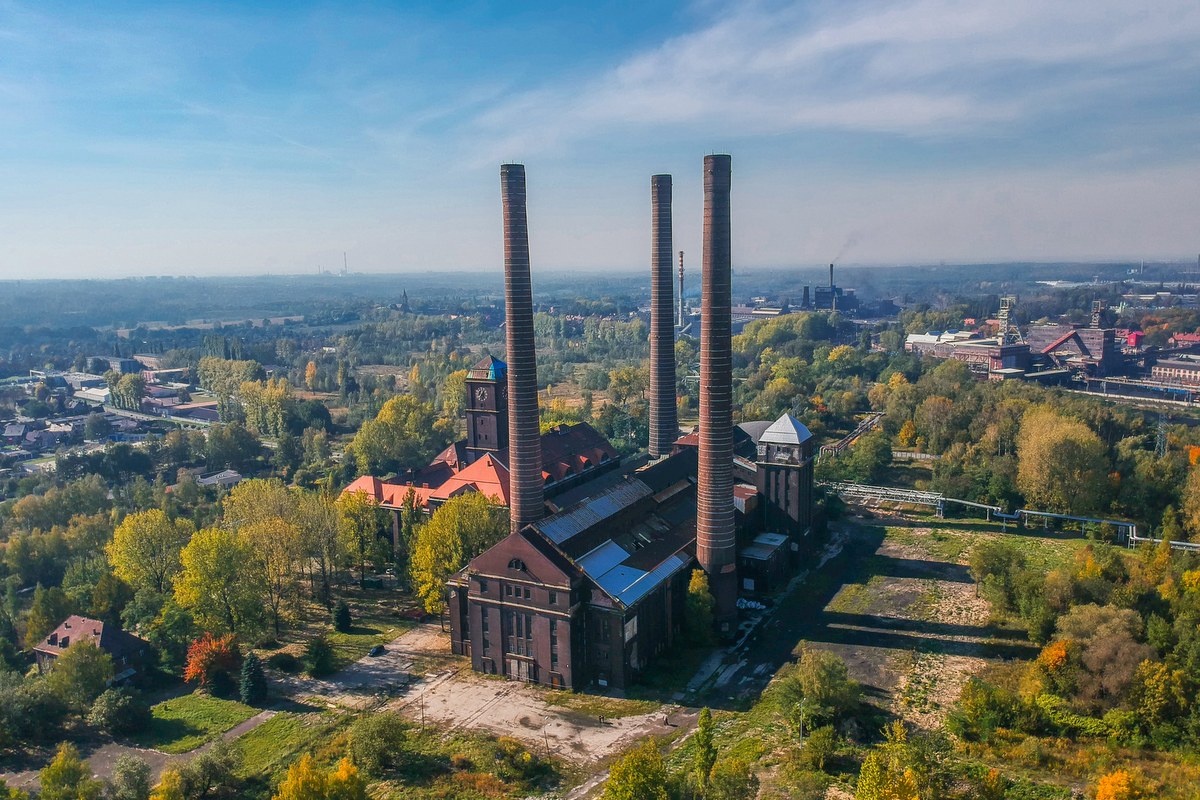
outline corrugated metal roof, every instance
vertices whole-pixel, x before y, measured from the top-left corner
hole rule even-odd
[[[578,506],[561,512],[536,523],[538,530],[556,544],[562,544],[574,536],[652,494],[652,490],[640,480],[631,479],[617,484],[597,496],[581,502]]]
[[[627,606],[632,605],[688,564],[688,559],[680,554],[674,554],[657,567],[649,572],[644,572],[617,594],[618,599]]]
[[[584,571],[599,582],[599,578],[619,565],[630,555],[628,551],[612,540],[608,541],[578,559],[577,563]]]

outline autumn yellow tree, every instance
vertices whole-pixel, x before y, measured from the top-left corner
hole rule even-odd
[[[172,520],[160,509],[152,509],[147,511],[131,514],[116,528],[113,538],[105,548],[115,575],[137,589],[148,588],[160,594],[169,589],[171,581],[180,568],[180,553],[196,529],[187,519]]]
[[[428,522],[418,530],[411,561],[411,571],[414,586],[429,613],[441,613],[445,607],[445,584],[447,579],[470,560],[497,542],[507,534],[509,526],[506,515],[480,493],[472,492],[451,498],[436,511]]]
[[[182,789],[182,779],[180,773],[174,769],[167,769],[162,773],[159,783],[150,795],[149,800],[185,800]]]
[[[263,612],[262,576],[257,567],[258,563],[248,544],[235,533],[221,528],[209,528],[197,532],[181,553],[182,569],[174,584],[175,598],[179,605],[191,611],[197,622],[207,630],[219,633],[249,633],[258,629]]]
[[[364,492],[355,492],[344,493],[335,502],[340,517],[339,528],[343,550],[354,557],[360,567],[360,579],[365,576],[365,565],[369,555],[385,523],[385,515],[375,497]]]
[[[1182,491],[1182,519],[1183,525],[1192,541],[1200,542],[1200,467],[1191,467]]]
[[[315,385],[318,372],[318,367],[315,361],[310,360],[306,366],[305,375],[305,383],[310,390],[315,390]]]
[[[271,800],[367,800],[366,783],[352,762],[344,757],[332,771],[326,772],[316,765],[311,755],[306,754],[289,768],[287,774]]]
[[[1098,513],[1103,507],[1108,493],[1108,464],[1106,448],[1097,435],[1084,423],[1061,416],[1048,406],[1038,406],[1028,410],[1022,419],[1018,439],[1018,463],[1017,484],[1031,507],[1063,513],[1078,514]]]
[[[270,614],[273,628],[276,634],[280,633],[282,621],[294,607],[299,591],[299,574],[298,567],[303,555],[300,530],[297,526],[281,518],[273,518],[251,523],[241,528],[238,533],[256,562],[256,573],[262,578],[261,591],[265,605]]]

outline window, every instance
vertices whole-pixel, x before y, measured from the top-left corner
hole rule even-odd
[[[482,578],[478,580],[479,588],[480,593],[488,593],[488,581]]]
[[[509,584],[505,584],[504,591],[505,596],[513,596],[513,587]]]
[[[508,563],[508,568],[511,569],[523,572],[527,571],[525,563],[521,559],[515,558]]]
[[[531,589],[528,587],[524,587],[523,591],[523,595],[524,599],[531,599]]]
[[[552,605],[557,605],[557,592],[553,590],[548,591],[548,603]]]
[[[551,669],[557,669],[559,659],[558,648],[557,625],[557,620],[551,619],[549,623],[550,650],[551,662]]]

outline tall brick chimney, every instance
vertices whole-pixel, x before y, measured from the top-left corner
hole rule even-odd
[[[736,543],[734,530],[731,335],[731,228],[730,211],[731,159],[729,155],[711,155],[704,158],[704,201],[701,316],[697,557],[708,578],[716,602],[715,617],[720,632],[727,636],[733,634],[737,615]]]
[[[534,336],[527,221],[525,168],[520,164],[502,164],[501,172],[505,260],[505,302],[508,379],[510,523],[514,532],[544,515],[544,504]]]
[[[653,458],[669,455],[678,436],[674,339],[672,278],[672,179],[670,175],[654,175],[651,180],[652,227],[651,260],[650,389],[649,427],[649,454]]]

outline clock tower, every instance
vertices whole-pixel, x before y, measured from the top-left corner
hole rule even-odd
[[[466,456],[468,463],[472,463],[486,453],[494,453],[508,447],[508,402],[507,365],[489,355],[473,366],[465,379],[466,391],[466,419],[467,427]]]

